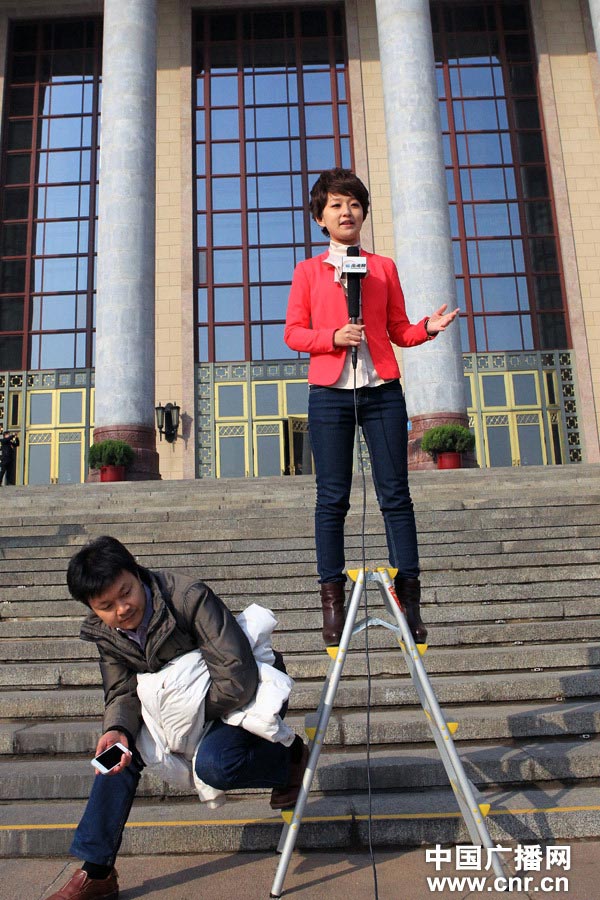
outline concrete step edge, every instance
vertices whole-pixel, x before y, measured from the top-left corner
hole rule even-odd
[[[194,802],[169,805],[134,804],[125,832],[122,853],[140,855],[168,852],[221,852],[247,850],[274,850],[281,834],[282,819],[269,809],[265,799],[231,801],[217,811],[207,811]],[[481,799],[492,806],[485,821],[493,841],[500,843],[508,841],[557,841],[561,839],[594,838],[600,836],[600,789],[576,786],[571,788],[482,792]],[[425,792],[374,794],[372,805],[373,825],[371,836],[375,846],[417,846],[422,844],[471,843],[451,790],[439,790]],[[6,830],[0,830],[0,857],[67,856],[73,828],[82,811],[82,803],[46,804],[46,815],[40,810],[41,804],[13,805]],[[369,830],[367,797],[358,793],[344,797],[311,798],[307,804],[297,846],[301,848],[344,847],[366,846]]]

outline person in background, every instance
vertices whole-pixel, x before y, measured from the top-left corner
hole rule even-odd
[[[7,485],[14,484],[14,465],[16,457],[16,449],[19,445],[19,439],[17,435],[8,431],[4,431],[0,443],[0,486],[2,486],[5,480]]]

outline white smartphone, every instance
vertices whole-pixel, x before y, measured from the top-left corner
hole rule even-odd
[[[91,760],[91,764],[99,771],[103,774],[106,774],[118,766],[122,759],[123,753],[131,755],[131,752],[122,744],[117,742]]]

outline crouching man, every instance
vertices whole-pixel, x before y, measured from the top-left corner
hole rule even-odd
[[[289,748],[220,721],[222,716],[246,705],[255,694],[259,673],[247,638],[226,605],[203,582],[169,571],[150,571],[138,565],[129,550],[115,538],[104,536],[92,541],[72,557],[66,579],[72,597],[90,607],[79,637],[97,644],[105,698],[103,733],[96,747],[96,756],[118,742],[130,750],[110,773],[95,777],[89,799],[71,846],[71,853],[83,861],[83,865],[51,900],[117,900],[119,892],[117,874],[114,865],[144,764],[134,744],[142,722],[141,709],[136,689],[138,673],[157,672],[170,661],[192,650],[201,650],[212,680],[205,699],[204,719],[213,722],[196,755],[195,770],[199,779],[217,789],[272,788],[271,807],[277,809],[295,805],[309,752],[298,736]]]

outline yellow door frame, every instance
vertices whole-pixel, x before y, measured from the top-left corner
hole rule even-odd
[[[235,437],[243,437],[244,445],[244,474],[247,478],[250,473],[249,444],[249,427],[247,421],[238,421],[223,420],[215,422],[216,458],[216,477],[221,478],[221,445],[224,440]]]
[[[496,427],[507,427],[510,445],[511,465],[516,467],[521,465],[521,446],[519,436],[519,426],[530,426],[536,423],[538,428],[542,458],[541,464],[546,465],[548,458],[548,452],[542,409],[523,409],[515,410],[505,410],[501,412],[484,412],[482,416],[483,430],[482,443],[485,454],[486,467],[491,467],[490,450],[490,432]],[[535,419],[537,423],[522,421],[528,418]]]
[[[80,435],[80,465],[79,469],[80,483],[85,480],[86,448],[86,389],[81,387],[71,388],[43,389],[28,391],[27,396],[25,425],[26,429],[24,470],[23,477],[24,484],[29,484],[31,446],[45,444],[50,444],[49,477],[50,483],[59,483],[60,471],[60,446],[78,441],[61,440],[61,436]],[[65,394],[81,394],[81,416],[79,421],[62,423],[60,419],[61,399]],[[31,423],[31,414],[32,398],[42,395],[51,396],[50,421],[46,423]],[[47,440],[34,440],[46,436]]]
[[[258,444],[260,436],[272,436],[276,434],[279,440],[279,464],[280,474],[284,475],[285,463],[284,424],[281,419],[261,419],[253,423],[252,429],[253,447],[253,473],[254,477],[258,477],[259,473],[259,457]],[[274,430],[270,431],[260,431],[265,428]]]

